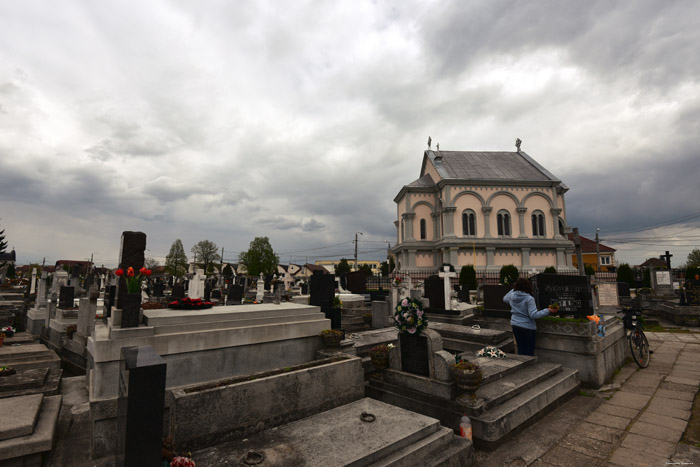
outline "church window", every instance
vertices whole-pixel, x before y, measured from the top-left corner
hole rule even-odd
[[[544,214],[540,211],[534,211],[531,217],[532,223],[532,230],[533,236],[538,237],[544,237],[546,233],[545,232],[545,218]]]
[[[426,238],[426,221],[425,219],[421,219],[420,222],[420,238],[421,240],[425,240]]]
[[[465,210],[462,215],[462,232],[463,236],[476,236],[475,219],[475,213],[470,210]]]
[[[511,235],[510,218],[510,214],[506,211],[500,211],[497,216],[498,232],[498,236],[506,237],[510,237]]]

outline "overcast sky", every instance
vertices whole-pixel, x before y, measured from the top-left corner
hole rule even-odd
[[[358,245],[363,258],[385,259],[386,241],[395,242],[395,196],[402,186],[417,178],[428,135],[444,150],[513,150],[516,136],[523,140],[522,148],[571,188],[566,196],[567,222],[592,238],[599,227],[603,242],[618,249],[617,259],[635,264],[669,249],[677,266],[700,241],[700,1],[682,1],[368,1],[40,1],[0,2],[0,227],[22,263],[94,257],[97,264],[115,265],[122,230],[147,232],[147,255],[163,261],[176,237],[182,239],[187,253],[198,240],[208,239],[225,248],[225,259],[235,260],[255,236],[268,236],[283,262],[352,255],[354,232],[363,232]]]

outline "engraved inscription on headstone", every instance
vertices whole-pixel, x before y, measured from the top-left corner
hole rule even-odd
[[[428,377],[430,376],[429,364],[428,345],[427,337],[420,335],[413,335],[406,333],[400,333],[399,336],[400,341],[401,361],[403,371],[421,376]]]
[[[599,283],[597,286],[599,306],[618,306],[618,291],[616,283]]]
[[[558,303],[560,307],[559,315],[573,315],[577,317],[584,317],[593,313],[593,308],[588,280],[587,276],[571,276],[551,274],[539,274],[531,278],[533,287],[533,291],[538,309],[542,309],[554,303]]]
[[[666,271],[655,271],[656,279],[656,284],[659,285],[665,285],[670,286],[671,284],[671,280],[670,271],[664,270]]]

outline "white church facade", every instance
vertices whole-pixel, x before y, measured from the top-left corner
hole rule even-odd
[[[401,188],[394,201],[397,205],[397,242],[392,251],[396,258],[398,269],[402,271],[434,271],[446,262],[458,269],[464,265],[474,265],[477,270],[499,270],[504,265],[512,264],[523,270],[540,272],[550,265],[560,271],[573,269],[571,262],[574,246],[567,236],[570,229],[566,222],[565,194],[569,188],[518,147],[518,152],[478,152],[425,150],[419,178]]]

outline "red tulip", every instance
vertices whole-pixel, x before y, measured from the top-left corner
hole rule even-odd
[[[134,269],[133,267],[129,267],[127,270],[127,276],[129,277],[133,277],[135,274]]]
[[[120,277],[124,274],[124,273],[123,269],[120,268],[115,271],[115,274]]]
[[[146,273],[146,269],[147,268],[144,267],[140,268],[139,273],[141,275],[145,275]]]
[[[152,272],[152,270],[149,269],[145,270],[146,277],[147,276],[151,276]]]

